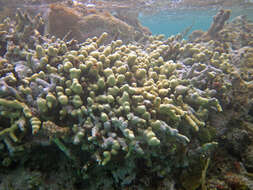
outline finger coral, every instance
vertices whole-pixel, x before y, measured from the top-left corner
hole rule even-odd
[[[199,143],[197,137],[200,131],[207,126],[211,116],[220,114],[231,102],[225,98],[232,93],[236,93],[236,86],[244,88],[247,95],[251,94],[252,82],[246,81],[235,73],[237,67],[231,64],[231,56],[226,52],[216,51],[213,39],[205,43],[188,42],[181,39],[180,35],[163,40],[163,36],[151,36],[145,47],[138,43],[124,44],[122,40],[115,40],[104,46],[102,42],[107,36],[106,32],[99,37],[88,38],[85,42],[73,45],[60,39],[41,37],[41,40],[28,40],[29,47],[21,45],[27,42],[22,38],[17,41],[12,38],[6,38],[7,34],[15,37],[19,32],[24,33],[24,38],[29,33],[21,22],[35,23],[19,11],[17,22],[5,21],[5,28],[13,29],[0,33],[0,39],[8,41],[3,66],[8,62],[12,68],[1,75],[0,84],[0,121],[4,120],[4,126],[0,126],[0,140],[12,156],[15,148],[25,143],[25,136],[30,136],[34,139],[46,138],[49,143],[53,143],[73,162],[77,165],[79,173],[84,181],[95,189],[111,187],[124,187],[134,183],[139,175],[153,175],[161,178],[172,174],[180,168],[185,168],[193,158],[211,154],[216,146],[216,142]],[[246,105],[249,97],[244,97],[242,104]],[[92,18],[100,19],[100,16],[92,15]],[[143,168],[138,168],[138,163],[142,163]],[[245,60],[251,60],[249,55]],[[124,33],[120,35],[124,40]]]

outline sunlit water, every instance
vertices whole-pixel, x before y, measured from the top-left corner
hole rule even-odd
[[[199,9],[195,8],[196,9],[182,9],[161,11],[161,12],[154,14],[146,14],[140,13],[139,18],[141,23],[145,26],[149,28],[153,35],[163,34],[167,37],[173,35],[183,32],[188,27],[192,26],[191,31],[200,29],[206,31],[209,27],[212,22],[213,16],[217,13],[220,8],[205,9],[203,8]],[[245,8],[244,6],[239,8],[233,8],[232,10],[231,19],[237,16],[242,15],[247,15],[247,18],[253,21],[253,7]]]

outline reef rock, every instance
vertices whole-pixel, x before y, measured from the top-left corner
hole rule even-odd
[[[54,4],[50,6],[50,10],[48,18],[48,33],[60,38],[73,39],[77,40],[81,42],[85,41],[87,38],[91,38],[95,36],[100,36],[103,32],[107,32],[108,34],[107,42],[112,42],[110,41],[120,39],[124,42],[127,42],[135,40],[139,40],[146,34],[150,34],[149,29],[139,27],[138,29],[115,17],[110,14],[109,12],[105,11],[100,12],[95,10],[86,10],[84,14],[79,12],[73,8],[67,7],[61,4]]]

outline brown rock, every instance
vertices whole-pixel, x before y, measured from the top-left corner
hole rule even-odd
[[[62,5],[58,4],[53,4],[50,6],[50,10],[48,18],[48,33],[57,37],[62,38],[69,33],[72,33],[67,37],[71,38],[75,37],[80,38],[80,34],[78,30],[77,29],[77,24],[81,19],[81,15],[77,12],[72,9]]]
[[[54,4],[50,6],[50,11],[48,19],[48,33],[57,37],[64,38],[67,34],[67,40],[75,39],[81,42],[86,40],[87,38],[91,38],[95,36],[100,36],[103,32],[107,32],[109,34],[106,43],[110,42],[113,40],[121,39],[125,43],[130,41],[137,40],[144,36],[145,33],[149,33],[147,29],[143,27],[140,27],[136,28],[117,18],[113,16],[107,11],[93,11],[83,10],[84,14],[81,13],[73,8],[67,7],[61,4]]]

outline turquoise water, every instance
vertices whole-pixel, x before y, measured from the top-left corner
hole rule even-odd
[[[219,8],[214,8],[210,9],[184,9],[170,10],[162,11],[158,13],[150,15],[151,14],[140,14],[139,17],[141,24],[149,28],[153,35],[163,34],[167,37],[173,35],[183,32],[187,27],[193,26],[191,31],[200,29],[205,31],[209,28],[212,21],[214,15],[218,12]],[[232,9],[231,19],[237,16],[242,15],[247,15],[248,18],[253,21],[253,7],[249,8],[242,7],[240,8]]]

